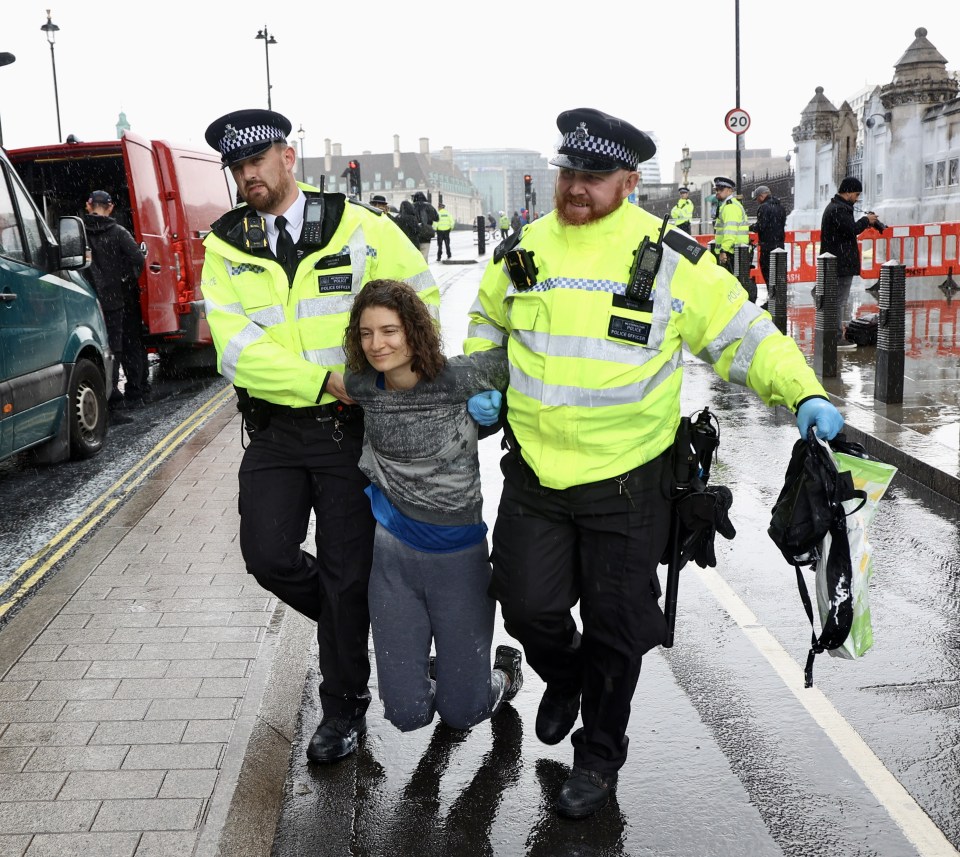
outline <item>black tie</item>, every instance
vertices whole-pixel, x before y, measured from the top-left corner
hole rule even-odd
[[[276,248],[276,257],[287,274],[288,280],[292,281],[297,266],[295,244],[287,228],[287,220],[283,215],[275,218],[275,223],[278,233]]]

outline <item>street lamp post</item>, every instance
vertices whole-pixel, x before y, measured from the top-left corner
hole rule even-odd
[[[46,9],[47,21],[40,29],[45,32],[48,42],[50,46],[56,109],[58,132],[58,142],[62,142],[62,136],[57,81],[54,44],[55,46],[55,34],[60,28],[51,21],[51,10]]]
[[[682,149],[682,158],[680,163],[683,176],[683,186],[687,186],[688,180],[688,175],[692,165],[692,160],[690,156],[690,152],[689,147],[685,146]]]
[[[270,80],[269,51],[269,46],[277,43],[274,37],[268,31],[266,23],[261,31],[260,29],[254,39],[263,39],[265,43],[266,71],[268,103],[268,109],[272,109],[272,99],[271,92],[272,86]]]
[[[301,181],[305,183],[304,143],[305,131],[301,123],[297,133],[299,138],[300,148],[301,177]]]

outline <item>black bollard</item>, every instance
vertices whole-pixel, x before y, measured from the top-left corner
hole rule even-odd
[[[874,398],[885,403],[898,404],[903,402],[905,353],[905,266],[893,259],[881,265],[878,300],[879,315],[874,384]]]
[[[486,222],[486,221],[483,215],[478,215],[476,220],[478,255],[482,256],[485,255]]]
[[[756,303],[757,297],[757,288],[755,280],[750,276],[752,265],[752,247],[749,245],[736,245],[734,248],[734,268],[733,272],[743,287],[748,292],[748,297],[751,302]]]
[[[766,279],[768,291],[768,309],[775,325],[782,333],[787,334],[787,317],[788,313],[787,298],[787,251],[782,248],[776,248],[769,255],[769,270],[763,272]]]
[[[837,260],[833,254],[824,253],[817,257],[817,277],[815,295],[816,312],[815,317],[813,367],[819,377],[837,377],[837,336],[838,318],[837,295]]]

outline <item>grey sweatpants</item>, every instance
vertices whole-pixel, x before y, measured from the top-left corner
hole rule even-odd
[[[496,603],[487,594],[491,571],[486,540],[462,551],[446,554],[422,553],[406,545],[378,523],[368,595],[380,695],[387,719],[403,732],[418,729],[432,722],[436,711],[447,726],[465,730],[490,716],[502,692],[499,682],[491,680],[491,650]],[[436,648],[436,683],[428,677],[431,640]]]

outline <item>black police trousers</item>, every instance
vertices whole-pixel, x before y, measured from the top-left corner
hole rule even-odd
[[[370,670],[368,651],[369,617],[367,598],[375,525],[364,490],[369,482],[357,467],[363,439],[362,417],[346,423],[273,413],[267,427],[253,432],[239,469],[240,546],[247,570],[265,588],[297,611],[316,621],[319,647],[320,697],[324,718],[357,717],[365,712],[370,700],[368,685]],[[316,557],[300,549],[307,533],[311,510],[316,514]]]
[[[501,460],[504,482],[493,538],[491,595],[499,601],[507,632],[521,642],[529,664],[552,689],[571,694],[580,689],[583,727],[573,732],[574,764],[593,771],[616,772],[626,761],[628,740],[626,730],[643,654],[663,642],[667,627],[658,599],[661,592],[656,569],[669,535],[670,505],[661,492],[661,476],[665,455],[620,477],[561,490],[545,488],[515,450]],[[571,612],[578,601],[582,631],[581,639]]]

